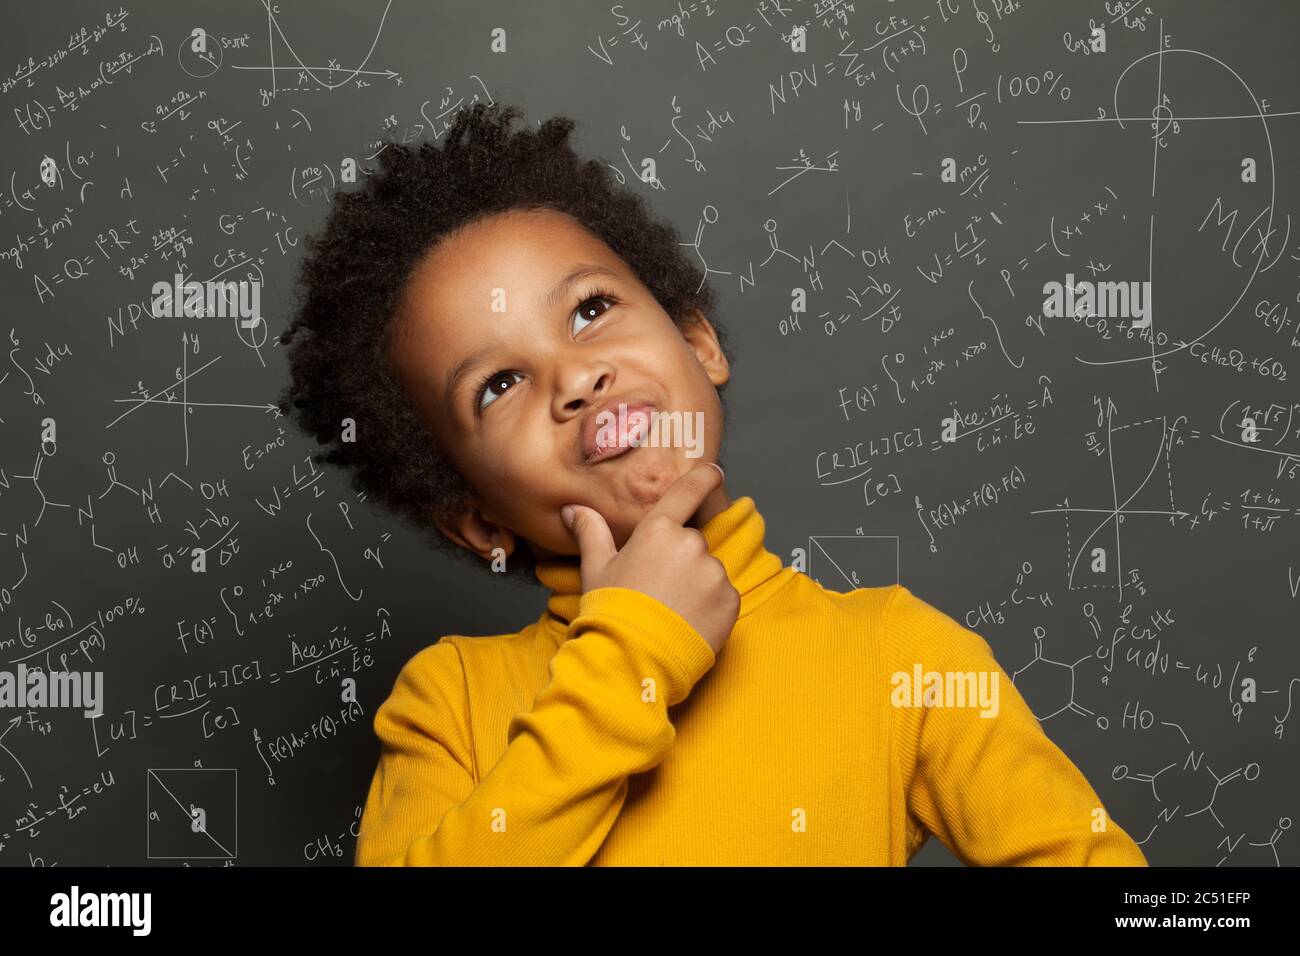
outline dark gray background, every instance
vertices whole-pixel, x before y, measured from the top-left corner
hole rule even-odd
[[[403,662],[443,634],[512,632],[540,613],[545,595],[430,554],[413,530],[358,499],[345,476],[310,465],[315,446],[271,410],[287,375],[275,339],[287,324],[302,238],[320,224],[343,157],[366,167],[379,139],[441,136],[457,107],[487,98],[524,105],[530,123],[561,112],[579,121],[578,147],[607,161],[692,243],[707,209],[699,250],[738,348],[725,459],[732,495],[753,495],[768,523],[768,547],[789,562],[811,550],[811,574],[837,590],[891,583],[896,572],[913,591],[985,636],[1044,724],[1155,864],[1295,865],[1300,717],[1296,583],[1300,580],[1300,440],[1298,240],[1291,234],[1300,125],[1293,4],[1026,2],[771,3],[280,3],[141,4],[119,7],[89,2],[24,5],[2,40],[4,135],[0,276],[10,352],[0,377],[0,658],[8,669],[69,649],[68,668],[105,671],[105,716],[46,709],[0,723],[0,864],[347,864],[378,748],[370,724]],[[1108,342],[1082,321],[1042,318],[1042,285],[1082,278],[1152,282],[1158,347],[1121,332]],[[232,320],[148,317],[151,285],[175,273],[174,233],[195,278],[261,276],[267,328],[241,335]],[[304,668],[292,648],[344,637],[354,648]],[[1107,27],[1104,55],[1069,49],[1093,20]],[[986,173],[952,185],[938,176],[944,158]],[[213,841],[190,833],[183,807],[204,805]],[[968,423],[956,443],[940,442],[941,420],[957,411]],[[338,681],[355,676],[361,705],[345,716]],[[187,50],[195,26],[220,53],[207,62]],[[787,332],[793,288],[808,290],[808,309]],[[1261,441],[1241,442],[1243,410],[1253,408]],[[870,401],[845,415],[839,397],[863,388]],[[657,160],[657,183],[633,179],[645,156]],[[933,839],[916,862],[954,862]],[[191,573],[188,552],[208,547],[207,573]],[[56,422],[58,444],[41,449],[43,419]],[[805,23],[808,53],[782,39]],[[1241,183],[1242,158],[1257,161],[1258,182]],[[39,178],[45,156],[58,164],[54,187]],[[1244,678],[1258,682],[1257,701],[1239,703]],[[1090,571],[1093,547],[1106,549],[1107,572]],[[495,27],[506,30],[507,52],[490,52]]]

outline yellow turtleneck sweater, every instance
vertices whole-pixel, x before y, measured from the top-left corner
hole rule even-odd
[[[1047,736],[983,639],[899,585],[836,593],[793,569],[764,547],[765,524],[751,497],[742,497],[699,529],[742,598],[736,627],[718,655],[678,613],[639,591],[609,586],[582,594],[577,561],[542,561],[536,575],[551,591],[543,616],[516,633],[481,637],[445,636],[407,662],[373,722],[383,749],[367,796],[356,849],[356,865],[905,865],[931,833],[968,865],[1147,865],[1136,843],[1108,815],[1083,775]],[[893,675],[933,671],[997,673],[998,708],[917,706],[923,696],[899,696]]]

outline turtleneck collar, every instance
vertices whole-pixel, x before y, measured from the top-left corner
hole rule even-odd
[[[746,496],[737,499],[725,510],[713,517],[699,529],[707,543],[709,552],[723,564],[730,580],[741,597],[739,616],[743,617],[763,596],[759,590],[783,570],[782,559],[765,548],[765,523],[752,497]],[[547,611],[564,626],[576,616],[581,595],[581,575],[579,562],[575,558],[538,561],[535,574],[539,581],[552,592],[547,599]]]

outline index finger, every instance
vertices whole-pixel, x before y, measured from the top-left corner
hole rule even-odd
[[[649,511],[646,517],[658,514],[668,516],[677,524],[684,525],[699,508],[707,494],[720,486],[724,480],[721,468],[705,461],[676,480]]]

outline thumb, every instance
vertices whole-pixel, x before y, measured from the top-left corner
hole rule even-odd
[[[618,553],[612,533],[602,515],[593,509],[580,505],[566,505],[571,515],[565,522],[578,542],[584,585],[589,575],[601,569]]]

